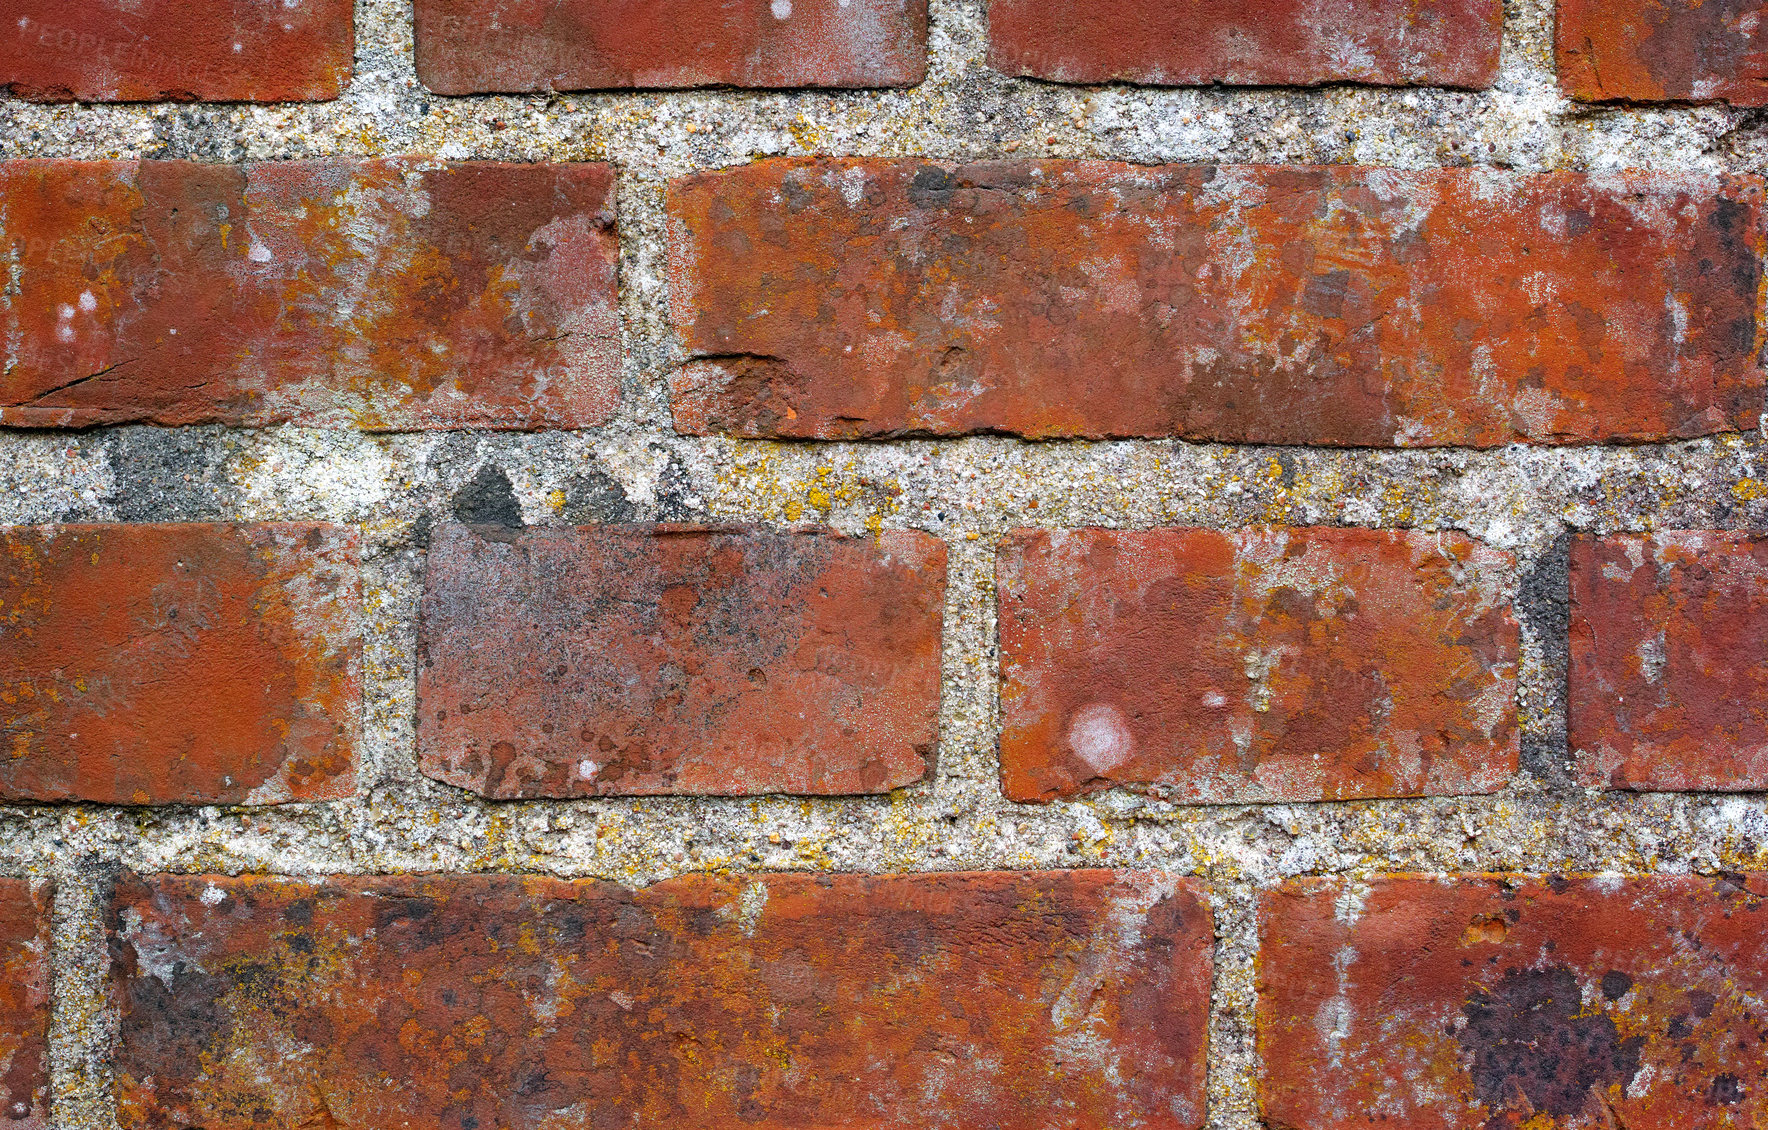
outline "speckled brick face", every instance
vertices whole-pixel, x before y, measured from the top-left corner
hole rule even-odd
[[[587,426],[604,421],[618,404],[619,332],[614,308],[617,247],[612,231],[613,177],[607,166],[328,160],[227,166],[172,162],[12,161],[0,165],[0,239],[13,249],[16,300],[0,306],[5,375],[0,378],[0,423],[38,427],[114,424],[277,423],[392,429],[456,427],[526,428]]]
[[[54,1126],[50,1109],[49,1030],[51,1018],[50,993],[51,904],[53,891],[48,883],[18,879],[0,879],[0,1124],[12,1130],[50,1130]]]
[[[1513,558],[1455,534],[1327,529],[1094,531],[1019,531],[1002,543],[997,568],[1002,669],[1000,754],[1003,789],[1012,800],[1043,801],[1123,784],[1195,801],[1308,800],[1484,792],[1498,788],[1518,765],[1515,682],[1519,632],[1507,606]]]
[[[1559,0],[1557,8],[1556,49],[1560,86],[1570,97],[1584,101],[1724,101],[1739,106],[1768,106],[1768,29],[1762,0]]]
[[[672,375],[676,427],[688,434],[838,438],[1006,432],[1029,436],[1168,436],[1255,443],[1414,446],[1664,439],[1752,427],[1762,405],[1757,314],[1764,251],[1759,181],[1641,173],[1603,177],[1351,168],[1157,167],[1055,162],[944,166],[922,162],[791,159],[698,175],[675,184],[669,196],[671,310],[693,360]]]
[[[0,738],[0,797],[7,800],[233,804],[338,798],[353,793],[361,694],[358,668],[356,535],[344,528],[303,524],[193,525],[0,527]]]
[[[122,1126],[255,1130],[262,1125],[527,1130],[668,1125],[690,1130],[919,1124],[936,1130],[1143,1127],[1170,1130],[1201,1126],[1212,924],[1200,887],[1189,881],[1121,871],[903,876],[680,877],[634,892],[611,884],[508,877],[345,878],[323,883],[196,876],[124,877],[109,914],[114,981],[123,1014],[115,1084]]]
[[[1620,1127],[1752,1128],[1768,1120],[1768,883],[1761,877],[1661,876],[1564,880],[1493,876],[1435,878],[1399,876],[1371,880],[1299,880],[1265,894],[1261,904],[1258,1039],[1263,1064],[1262,1110],[1270,1124],[1298,1130],[1390,1126],[1421,1130],[1562,1130]]]
[[[1673,531],[1650,535],[1576,539],[1571,553],[1571,661],[1569,681],[1569,741],[1583,752],[1592,781],[1611,788],[1741,791],[1768,787],[1768,538],[1721,531]]]
[[[504,0],[415,0],[416,65],[421,82],[441,94],[637,88],[685,88],[718,85],[749,87],[901,87],[920,82],[926,71],[928,21],[926,0],[566,0],[511,5]]]
[[[1227,5],[1210,0],[1120,0],[1112,4],[1074,0],[992,0],[988,8],[990,65],[1005,73],[1073,83],[1135,82],[1168,85],[1312,85],[1341,82],[1486,88],[1495,80],[1499,58],[1502,12],[1499,0],[1258,0]]]
[[[353,0],[222,0],[198,4],[187,0],[7,0],[0,8],[0,92],[31,100],[102,102],[172,100],[237,101],[312,101],[338,98],[350,76],[353,58]]]
[[[940,662],[946,552],[938,538],[895,530],[866,539],[825,532],[780,533],[751,528],[653,527],[542,529],[491,538],[453,524],[433,538],[423,599],[419,685],[419,750],[424,770],[432,776],[497,798],[659,794],[861,793],[886,791],[924,777],[935,752],[940,698]]]

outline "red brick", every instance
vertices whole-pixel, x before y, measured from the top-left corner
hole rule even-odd
[[[1369,881],[1301,880],[1267,893],[1261,904],[1258,1025],[1262,1110],[1268,1124],[1294,1130],[1379,1126],[1424,1130],[1546,1130],[1559,1127],[1708,1128],[1758,1126],[1768,1119],[1768,970],[1768,884],[1761,876],[1544,879],[1523,876],[1393,877]]]
[[[1757,308],[1764,250],[1760,180],[1646,173],[1521,175],[1488,170],[1149,167],[1059,162],[949,166],[917,161],[792,160],[762,162],[678,181],[669,192],[671,309],[692,362],[672,375],[676,428],[692,434],[840,438],[1002,432],[1031,436],[1173,436],[1234,442],[1398,446],[1653,440],[1753,428],[1763,400]]]
[[[416,65],[421,82],[435,92],[451,95],[491,92],[729,86],[750,87],[898,87],[919,84],[926,71],[928,21],[926,0],[568,0],[513,6],[502,0],[416,0]]]
[[[1768,106],[1768,32],[1762,0],[1558,0],[1556,42],[1560,85],[1568,96],[1583,101],[1722,101],[1741,106]]]
[[[126,422],[350,425],[373,429],[579,427],[605,422],[618,403],[618,362],[612,172],[605,164],[545,165],[329,160],[229,166],[171,162],[16,161],[0,164],[0,237],[20,252],[13,269],[22,301],[0,307],[5,376],[0,379],[0,424],[40,427],[82,427]]]
[[[1674,531],[1652,535],[1575,539],[1570,556],[1571,648],[1569,683],[1569,740],[1586,760],[1584,776],[1591,782],[1622,789],[1754,791],[1768,786],[1768,538],[1716,531]]]
[[[635,892],[608,883],[511,877],[341,878],[321,883],[256,877],[158,876],[121,882],[110,912],[113,973],[122,1011],[116,1070],[119,1122],[125,1127],[203,1126],[206,1130],[258,1130],[265,1125],[532,1129],[669,1125],[680,1130],[913,1125],[1013,1130],[1198,1127],[1201,1123],[1213,929],[1206,899],[1196,882],[1138,873],[1079,871],[905,876],[681,877]]]
[[[0,765],[0,800],[247,804],[332,799],[352,794],[360,702],[356,535],[342,528],[311,524],[193,525],[109,525],[0,528],[0,726],[8,749]]]
[[[1121,784],[1193,801],[1309,800],[1488,792],[1502,785],[1518,764],[1515,693],[1518,630],[1508,608],[1514,558],[1456,534],[1345,529],[1161,530],[1126,532],[1091,529],[1071,532],[1017,531],[1003,542],[997,562],[1002,677],[1000,754],[1003,789],[1015,801],[1045,801]]]
[[[1496,80],[1502,23],[1501,0],[1367,0],[1355,4],[1302,0],[1251,0],[1237,4],[1173,3],[1169,0],[1119,0],[1109,4],[1080,0],[991,0],[988,11],[990,65],[1005,73],[1073,83],[1125,81],[1163,85],[1316,85],[1341,82],[1486,88]]]
[[[237,0],[206,4],[180,0],[7,0],[0,8],[0,92],[29,100],[107,102],[175,100],[232,101],[318,101],[338,98],[351,75],[353,52],[353,0]]]
[[[0,1121],[12,1130],[50,1130],[49,1065],[51,914],[52,888],[48,883],[14,879],[0,879]]]
[[[532,529],[518,536],[448,525],[432,541],[422,606],[418,745],[426,774],[498,798],[668,794],[879,793],[923,778],[936,752],[946,548],[933,536],[888,531],[873,539],[813,531],[778,533],[752,528],[672,526]]]

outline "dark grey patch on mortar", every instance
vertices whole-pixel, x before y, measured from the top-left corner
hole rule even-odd
[[[563,488],[567,497],[562,517],[564,523],[572,525],[607,524],[625,523],[637,520],[638,510],[629,500],[620,484],[597,467],[566,479]]]
[[[703,507],[694,491],[691,476],[675,454],[671,453],[667,465],[659,478],[656,493],[655,511],[652,520],[662,522],[686,522],[703,518]]]
[[[1561,534],[1521,577],[1515,608],[1525,640],[1534,640],[1540,649],[1547,721],[1544,728],[1525,728],[1521,740],[1521,768],[1553,788],[1574,788],[1575,776],[1567,767],[1570,755],[1566,724],[1568,697],[1569,645],[1569,562],[1570,534]]]
[[[525,524],[509,478],[502,469],[492,464],[484,464],[470,482],[455,494],[451,506],[455,518],[463,524],[478,527],[495,527],[507,529],[522,529]]]
[[[232,508],[231,492],[224,469],[231,445],[221,428],[185,428],[123,427],[106,434],[106,444],[115,487],[108,499],[118,520],[131,522],[224,521]]]
[[[154,144],[144,151],[144,156],[157,159],[180,159],[200,161],[237,163],[248,159],[247,149],[240,140],[230,137],[220,109],[203,107],[172,110],[155,118],[153,122]]]

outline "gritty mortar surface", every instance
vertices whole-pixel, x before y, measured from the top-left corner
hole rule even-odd
[[[1391,871],[1708,872],[1768,867],[1768,805],[1760,795],[1602,794],[1565,738],[1566,535],[1681,527],[1755,529],[1768,524],[1768,449],[1757,432],[1660,446],[1387,452],[1132,442],[907,441],[884,444],[789,444],[682,438],[671,429],[665,377],[683,353],[668,325],[662,189],[675,176],[785,153],[972,159],[1087,156],[1142,162],[1356,163],[1414,168],[1475,164],[1525,169],[1768,171],[1768,114],[1716,107],[1588,108],[1562,100],[1553,82],[1551,0],[1508,0],[1500,82],[1487,93],[1339,88],[1303,91],[1071,88],[1008,79],[987,70],[983,0],[932,0],[932,67],[924,86],[896,92],[699,92],[440,98],[417,85],[404,0],[358,0],[356,74],[341,102],[300,106],[38,106],[0,99],[0,157],[176,157],[207,161],[397,154],[532,161],[608,160],[619,168],[624,409],[611,425],[585,433],[364,435],[350,431],[120,428],[79,433],[0,432],[0,522],[326,519],[356,525],[364,538],[365,734],[357,800],[269,809],[0,808],[0,872],[57,879],[53,1115],[66,1130],[112,1127],[101,905],[117,869],[305,874],[464,871],[540,872],[642,885],[688,871],[901,871],[1098,866],[1163,869],[1206,879],[1218,921],[1208,1124],[1223,1130],[1257,1127],[1253,1038],[1256,891],[1283,876]],[[661,799],[491,803],[422,778],[413,736],[415,621],[428,532],[440,520],[530,524],[704,519],[928,530],[951,545],[939,769],[928,782],[873,799]],[[1523,770],[1497,797],[1238,807],[1186,807],[1118,791],[1045,807],[1007,804],[998,787],[993,551],[1013,526],[1240,526],[1264,523],[1457,529],[1518,554]]]

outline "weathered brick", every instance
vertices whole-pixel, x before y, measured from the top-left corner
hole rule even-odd
[[[997,561],[1002,678],[1000,755],[1003,790],[1015,801],[1043,801],[1121,784],[1196,801],[1308,800],[1486,792],[1501,786],[1518,764],[1515,693],[1518,631],[1508,605],[1514,558],[1454,533],[1317,528],[1225,532],[1200,529],[1017,531],[1004,540]]]
[[[1471,170],[1155,167],[1060,162],[951,166],[925,162],[788,159],[687,177],[669,191],[671,310],[692,361],[672,375],[676,427],[685,433],[838,438],[1006,432],[1030,436],[1175,436],[1235,442],[1401,446],[1653,440],[1751,428],[1763,404],[1758,313],[1764,243],[1759,180],[1645,173],[1598,177]]]
[[[50,1013],[51,886],[45,882],[0,878],[0,1121],[12,1130],[49,1130],[54,1125],[50,1117],[48,1056]]]
[[[11,800],[230,804],[332,799],[352,793],[361,698],[357,628],[357,542],[344,528],[310,524],[192,525],[110,525],[0,528],[0,728],[7,750],[0,762],[0,798]]]
[[[680,526],[532,529],[519,535],[449,525],[432,539],[423,599],[418,696],[419,751],[426,774],[493,797],[671,794],[856,793],[885,791],[923,778],[935,753],[939,705],[945,547],[931,535],[894,531],[859,539],[828,532]]]
[[[1585,101],[1723,101],[1742,106],[1768,106],[1768,32],[1762,0],[1558,0],[1556,42],[1560,86],[1572,98]]]
[[[16,299],[0,306],[4,367],[0,383],[0,424],[79,427],[126,422],[345,425],[376,429],[577,427],[604,422],[619,400],[612,173],[608,166],[327,160],[224,166],[174,162],[13,161],[0,164],[0,240],[13,249]]]
[[[352,0],[230,0],[226,3],[194,3],[187,0],[8,0],[0,8],[0,92],[31,100],[103,102],[177,100],[232,101],[311,101],[337,99],[350,77],[354,52]]]
[[[423,85],[441,94],[635,88],[687,88],[720,85],[747,87],[898,87],[919,84],[927,70],[927,0],[567,0],[513,7],[503,0],[415,0],[416,66]]]
[[[342,878],[324,882],[204,876],[129,877],[119,884],[108,920],[122,1026],[115,1070],[119,1120],[124,1127],[201,1126],[209,1130],[255,1130],[266,1125],[531,1130],[570,1126],[801,1127],[1190,1128],[1201,1124],[1213,929],[1205,896],[1196,882],[1144,873],[1080,871],[906,876],[681,877],[635,892],[604,882],[504,877]]]
[[[1370,881],[1300,880],[1265,894],[1260,911],[1258,1046],[1263,1065],[1262,1108],[1268,1124],[1298,1130],[1380,1125],[1425,1130],[1517,1130],[1555,1127],[1747,1127],[1768,1121],[1768,972],[1768,883],[1761,876],[1544,879],[1520,876],[1392,877]]]
[[[991,0],[988,8],[990,65],[1005,73],[1073,83],[1125,81],[1163,85],[1316,85],[1341,82],[1486,88],[1496,80],[1503,15],[1500,0],[1369,0],[1351,5],[1328,0],[1250,0],[1236,4],[1174,3],[1169,0],[1122,0],[1103,4],[1077,0]]]
[[[1585,779],[1611,788],[1742,791],[1768,788],[1768,538],[1720,531],[1674,531],[1649,535],[1575,539],[1570,556],[1571,648],[1569,679],[1569,741],[1583,755]]]

